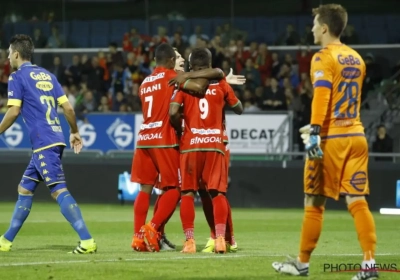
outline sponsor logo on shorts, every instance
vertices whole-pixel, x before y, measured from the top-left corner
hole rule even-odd
[[[158,139],[162,139],[162,133],[151,133],[147,134],[139,135],[138,138],[139,142],[141,140],[149,140]]]
[[[357,171],[359,172],[354,173],[350,181],[351,186],[356,190],[360,192],[363,192],[365,188],[365,186],[367,182],[367,177],[366,173],[362,171]]]
[[[190,145],[198,144],[215,143],[222,143],[222,139],[221,137],[217,137],[214,136],[210,137],[195,137],[190,140]]]

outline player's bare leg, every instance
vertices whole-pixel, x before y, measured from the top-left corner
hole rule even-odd
[[[378,274],[375,268],[375,258],[376,244],[377,240],[376,231],[374,219],[371,213],[367,202],[364,196],[346,196],[346,201],[348,209],[352,216],[354,220],[355,226],[362,251],[363,251],[362,271],[352,278],[352,280],[369,280],[378,279]]]
[[[316,247],[322,230],[323,214],[325,209],[326,197],[320,196],[312,196],[305,194],[305,205],[304,216],[302,226],[300,246],[300,252],[297,259],[291,259],[286,262],[274,262],[272,265],[277,272],[297,276],[308,276],[309,270],[309,264],[312,253]]]
[[[0,237],[0,251],[10,251],[12,246],[12,242],[13,242],[16,236],[22,227],[25,221],[30,213],[32,207],[33,199],[33,192],[27,190],[20,186],[18,186],[18,199],[16,203],[14,211],[9,228],[4,235]]]
[[[164,189],[164,194],[160,198],[158,208],[154,216],[149,223],[143,226],[139,231],[144,234],[144,236],[147,241],[148,249],[154,252],[154,251],[158,252],[160,249],[160,238],[159,229],[162,224],[168,219],[175,210],[177,204],[180,198],[180,193],[177,187],[168,187]]]
[[[228,203],[226,197],[223,193],[219,192],[216,190],[208,190],[212,198],[213,205],[214,219],[216,236],[214,252],[220,254],[226,253],[226,244],[225,239],[226,231],[226,227],[228,215]]]
[[[150,200],[151,194],[153,190],[153,185],[141,185],[139,193],[134,203],[134,236],[132,241],[131,246],[135,251],[142,252],[147,252],[148,250],[144,241],[144,234],[140,232],[141,227],[146,224],[146,219],[148,211],[150,204]]]
[[[195,192],[193,191],[186,191],[182,193],[181,197],[180,214],[181,220],[184,232],[186,239],[183,248],[181,252],[184,253],[196,253],[196,246],[194,236],[194,232],[195,210],[195,206],[194,202]]]

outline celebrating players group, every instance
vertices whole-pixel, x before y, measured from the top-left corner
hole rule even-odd
[[[140,252],[152,252],[176,247],[165,238],[164,227],[180,202],[180,215],[186,239],[182,253],[195,253],[194,223],[195,217],[194,197],[196,193],[200,194],[206,219],[210,228],[210,238],[203,252],[225,253],[238,250],[234,237],[231,210],[226,195],[228,183],[229,149],[224,108],[227,103],[236,114],[242,114],[243,108],[229,84],[245,84],[245,77],[229,74],[226,78],[220,69],[211,69],[211,52],[204,48],[194,49],[189,58],[190,73],[183,70],[184,59],[169,44],[162,44],[156,49],[155,58],[157,66],[151,75],[144,80],[139,90],[144,120],[139,133],[132,166],[132,182],[140,183],[141,189],[134,203],[134,235],[131,248]],[[311,255],[317,245],[322,229],[322,222],[327,198],[338,199],[344,197],[354,221],[363,254],[362,269],[351,280],[371,280],[379,278],[375,265],[375,255],[377,239],[374,220],[365,197],[369,194],[368,171],[368,146],[360,116],[361,92],[366,70],[365,62],[356,51],[340,42],[340,37],[347,24],[348,14],[341,5],[327,4],[313,10],[314,17],[313,34],[315,42],[323,48],[313,56],[311,67],[311,77],[314,87],[314,95],[312,103],[311,124],[300,129],[307,153],[304,176],[304,191],[305,195],[304,216],[298,257],[284,262],[275,262],[271,265],[277,272],[297,276],[308,276]],[[80,237],[79,245],[70,253],[77,254],[89,254],[97,251],[97,246],[87,228],[78,205],[67,188],[61,159],[66,146],[57,111],[58,106],[62,107],[70,128],[70,146],[78,154],[82,148],[82,140],[79,134],[74,111],[55,76],[46,70],[31,63],[34,48],[32,39],[26,35],[16,35],[10,40],[9,55],[10,65],[15,71],[9,76],[8,101],[8,110],[0,124],[0,134],[4,133],[21,114],[29,131],[33,152],[31,160],[18,186],[18,198],[9,228],[0,238],[0,251],[10,251],[15,238],[30,213],[34,193],[40,181],[44,182],[59,205],[61,212]],[[151,194],[154,187],[163,191],[157,200],[152,219],[146,223]]]
[[[238,115],[244,111],[242,105],[227,82],[222,71],[218,69],[211,69],[211,52],[204,48],[194,49],[189,58],[191,72],[185,74],[182,70],[183,58],[169,44],[162,44],[156,49],[155,58],[157,66],[152,74],[145,79],[139,89],[144,120],[139,133],[132,168],[131,182],[141,183],[141,189],[134,203],[134,235],[131,248],[139,252],[158,251],[162,249],[174,249],[174,245],[167,240],[163,231],[165,224],[173,214],[177,205],[181,200],[180,215],[186,240],[181,253],[195,253],[194,225],[195,215],[194,199],[196,192],[200,194],[205,214],[211,230],[211,238],[203,251],[221,253],[238,249],[234,238],[230,206],[226,196],[228,181],[229,156],[228,139],[225,128],[225,115],[224,110],[226,102]],[[151,195],[154,186],[164,191],[157,199],[153,218],[145,225]],[[244,77],[231,75],[227,77],[232,83],[241,84],[245,82]]]

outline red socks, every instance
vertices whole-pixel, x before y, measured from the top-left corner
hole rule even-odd
[[[171,217],[175,210],[177,204],[180,198],[180,192],[175,188],[167,191],[162,195],[159,198],[157,209],[155,212],[153,219],[151,221],[152,226],[157,230],[159,230],[160,226],[170,217]]]
[[[189,239],[193,239],[194,237],[194,228],[195,212],[194,197],[186,195],[181,196],[180,215],[184,232],[187,240]]]
[[[157,198],[156,203],[155,201],[153,212],[153,216],[154,216],[158,208],[158,206],[160,199],[162,195],[158,195]]]
[[[213,204],[211,197],[208,192],[207,192],[199,196],[201,197],[202,204],[203,210],[205,217],[210,229],[210,237],[213,239],[215,239],[215,225],[214,221]]]
[[[169,216],[161,225],[158,230],[161,234],[162,236],[165,232],[165,226],[173,215],[175,211],[176,207],[176,205],[174,210]],[[179,201],[178,199],[178,201],[177,204]]]
[[[134,203],[134,231],[135,237],[142,239],[143,237],[139,232],[142,226],[145,225],[147,215],[150,203],[150,194],[140,191]]]
[[[222,236],[225,238],[227,220],[229,211],[228,209],[228,205],[226,197],[223,195],[219,195],[212,199],[213,204],[214,220],[216,233],[216,237]]]
[[[226,228],[226,233],[225,238],[226,242],[228,242],[232,245],[234,245],[236,243],[233,235],[234,230],[233,229],[233,225],[231,208],[229,202],[227,198],[226,201],[228,208],[228,214]]]

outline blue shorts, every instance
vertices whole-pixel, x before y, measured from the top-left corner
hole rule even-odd
[[[20,186],[34,193],[38,185],[42,180],[52,192],[66,187],[65,177],[61,161],[64,148],[64,146],[55,146],[32,154],[32,157],[29,164],[24,173],[21,181]]]

